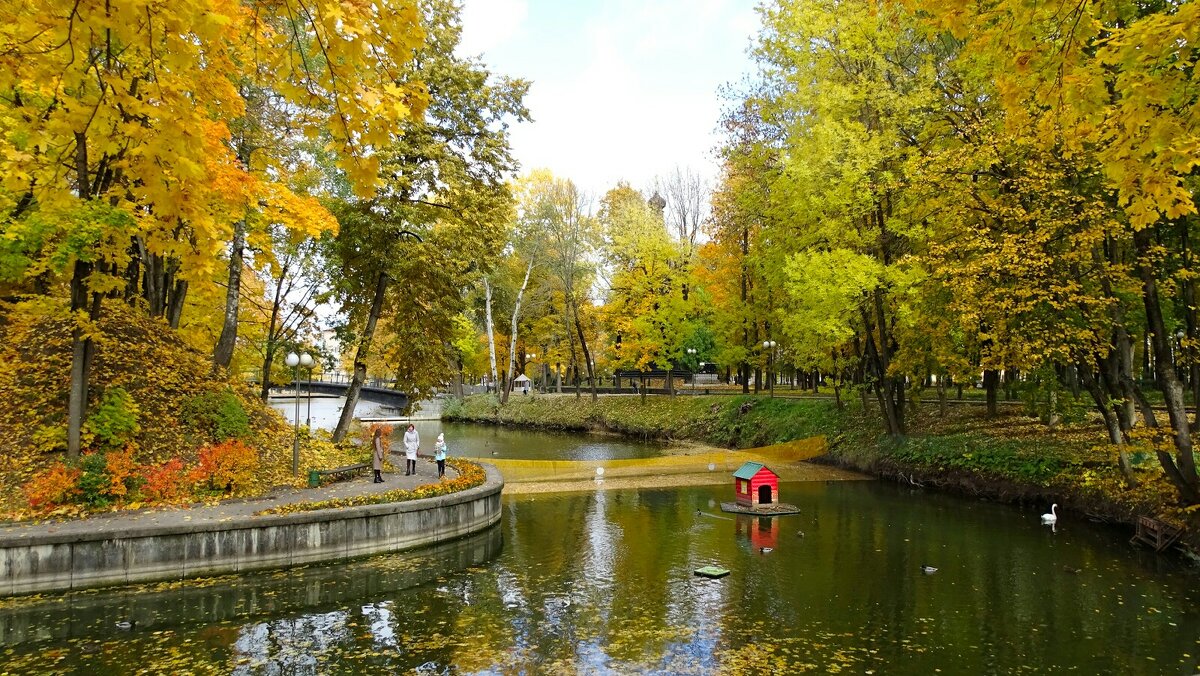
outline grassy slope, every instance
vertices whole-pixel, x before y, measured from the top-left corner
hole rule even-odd
[[[459,402],[447,402],[442,414],[445,418],[486,423],[577,430],[607,431],[646,438],[689,439],[726,447],[747,448],[829,433],[839,424],[839,417],[832,405],[822,400],[791,400],[735,396],[648,397],[644,405],[638,397],[605,396],[592,403],[589,397],[545,396],[532,395],[511,398],[507,406],[500,408],[493,396],[477,395]]]
[[[185,401],[203,392],[232,390],[248,414],[251,433],[247,442],[257,450],[262,467],[253,486],[246,486],[242,494],[260,492],[271,486],[291,482],[292,426],[254,396],[244,384],[213,376],[209,357],[189,347],[163,321],[153,319],[115,300],[107,304],[98,328],[89,402],[93,409],[106,388],[121,387],[128,391],[139,410],[140,429],[132,439],[137,463],[148,465],[179,457],[190,467],[206,437],[182,418]],[[71,329],[66,321],[40,319],[17,308],[0,304],[0,402],[0,471],[0,513],[18,512],[26,505],[20,488],[32,477],[63,457],[69,376]],[[332,466],[345,460],[327,443],[304,448],[303,466]]]

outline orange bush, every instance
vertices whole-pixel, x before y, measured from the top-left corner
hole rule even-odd
[[[133,446],[126,446],[123,450],[105,452],[105,469],[110,481],[110,485],[107,492],[111,497],[119,499],[126,495],[129,489],[134,487],[141,482],[141,477],[135,473],[137,466],[133,458]]]
[[[183,462],[180,458],[173,458],[167,462],[143,468],[145,483],[142,489],[148,499],[155,501],[173,501],[185,496],[189,492],[187,484],[188,474],[185,470]]]
[[[191,471],[190,478],[194,481],[207,481],[209,489],[223,489],[227,491],[233,491],[251,484],[259,465],[256,451],[238,439],[230,439],[218,444],[204,446],[200,452],[197,466]]]
[[[364,445],[371,447],[373,442],[374,434],[377,429],[381,431],[381,440],[385,449],[390,448],[390,437],[393,431],[393,426],[385,423],[373,423],[369,425],[361,428],[360,437]]]
[[[77,485],[81,472],[80,468],[68,467],[60,462],[52,466],[46,471],[30,480],[23,488],[31,507],[37,510],[49,508],[70,502],[81,492]]]

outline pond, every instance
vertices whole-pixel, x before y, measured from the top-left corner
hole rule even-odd
[[[723,515],[717,503],[730,497],[726,486],[505,496],[502,523],[485,533],[430,549],[325,566],[151,588],[4,601],[0,613],[5,649],[0,658],[0,671],[220,673],[374,674],[379,673],[752,673],[846,672],[888,674],[1064,672],[1142,674],[1195,673],[1200,663],[1200,588],[1195,572],[1128,547],[1121,534],[1066,512],[1055,530],[1039,525],[1038,511],[976,502],[874,482],[783,483],[780,497],[801,507],[801,515],[768,519]],[[723,580],[698,579],[691,571],[712,563],[732,570]],[[135,621],[129,630],[115,627],[120,619]],[[936,574],[921,573],[921,565],[937,566]]]
[[[417,419],[414,423],[422,441],[421,454],[432,454],[434,441],[439,433],[445,433],[450,455],[462,457],[522,459],[535,460],[599,460],[643,458],[661,456],[666,446],[660,442],[635,440],[617,436],[545,431]],[[327,397],[311,399],[311,419],[308,413],[309,400],[303,398],[300,403],[300,422],[310,419],[314,428],[332,429],[336,426],[345,397]],[[356,416],[365,418],[382,417],[392,414],[388,407],[372,402],[360,401],[356,408]],[[272,406],[285,415],[289,422],[293,420],[294,399],[272,399]],[[395,421],[391,447],[399,451],[405,423]],[[427,404],[423,408],[433,408]]]

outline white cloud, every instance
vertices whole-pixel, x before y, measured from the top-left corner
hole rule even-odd
[[[514,38],[517,34],[528,13],[528,0],[465,0],[462,11],[463,31],[459,49],[462,54],[475,55],[483,53]]]
[[[508,28],[493,18],[491,28],[473,28],[471,22],[489,20],[474,11],[481,4],[508,16],[490,5],[512,5],[512,1],[468,0],[467,27],[507,35],[494,40],[484,60],[498,72],[533,80],[527,103],[536,122],[513,129],[513,147],[525,170],[544,167],[573,180],[597,197],[622,178],[640,189],[677,165],[690,166],[711,177],[718,171],[710,153],[719,140],[716,131],[722,107],[718,87],[738,78],[751,67],[744,51],[758,20],[746,0],[615,0],[559,4],[553,0],[534,0],[521,28]]]

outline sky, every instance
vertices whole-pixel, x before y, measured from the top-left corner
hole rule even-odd
[[[515,126],[510,140],[523,172],[544,167],[573,180],[596,199],[622,179],[640,190],[648,187],[655,176],[665,176],[677,166],[693,169],[712,180],[719,168],[713,152],[720,140],[717,126],[725,104],[719,91],[723,85],[738,82],[753,69],[746,51],[759,24],[752,0],[464,0],[462,54],[481,56],[491,72],[532,81],[526,102],[534,121]]]

